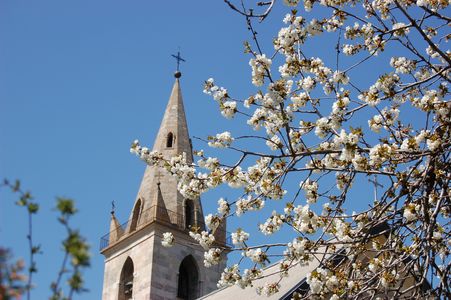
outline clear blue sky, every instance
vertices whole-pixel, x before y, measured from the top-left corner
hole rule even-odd
[[[79,213],[73,223],[87,238],[92,247],[92,266],[85,274],[86,284],[91,293],[82,295],[79,299],[100,299],[103,277],[103,256],[98,253],[98,240],[109,228],[110,201],[115,200],[119,219],[124,222],[129,214],[145,167],[143,163],[129,153],[129,145],[136,137],[146,144],[152,145],[174,81],[175,60],[169,55],[180,49],[187,62],[182,64],[182,88],[191,135],[204,136],[224,130],[228,125],[220,116],[213,101],[202,93],[202,82],[213,75],[225,85],[248,86],[250,76],[247,56],[243,55],[242,43],[247,37],[244,20],[229,10],[222,1],[57,1],[43,0],[38,2],[7,0],[0,2],[0,178],[21,179],[25,188],[31,190],[42,209],[35,219],[35,240],[42,245],[43,255],[37,256],[38,272],[33,299],[46,299],[49,294],[49,284],[54,279],[62,258],[59,244],[64,233],[56,219],[55,196],[67,196],[76,200]],[[0,189],[0,244],[12,248],[17,257],[26,257],[26,212],[14,205],[15,195]]]
[[[202,93],[202,82],[212,76],[221,84],[230,89],[235,97],[245,97],[251,94],[249,57],[243,54],[243,40],[250,40],[243,18],[233,12],[221,1],[132,1],[102,0],[58,1],[44,0],[38,1],[2,0],[0,4],[0,178],[19,179],[41,205],[41,211],[35,219],[35,240],[42,245],[43,255],[37,256],[38,272],[33,299],[46,299],[49,294],[49,284],[54,279],[62,257],[59,244],[64,233],[57,221],[54,209],[56,196],[66,196],[76,200],[79,214],[72,222],[87,238],[92,247],[92,266],[85,274],[86,285],[90,292],[76,298],[83,299],[100,299],[103,279],[103,256],[98,253],[98,239],[109,230],[110,202],[115,199],[117,216],[122,222],[128,218],[145,167],[143,163],[129,153],[129,144],[136,138],[148,145],[152,145],[174,80],[175,61],[170,55],[177,52],[179,46],[187,62],[182,64],[182,90],[191,135],[204,137],[227,129],[236,134],[240,133],[237,124],[232,124],[221,118],[214,101]],[[14,205],[15,195],[0,189],[0,245],[12,248],[17,257],[26,257],[26,212]],[[269,37],[276,35],[282,18],[280,9],[276,8],[262,28],[262,32]],[[325,55],[333,67],[335,58],[330,46],[335,42],[331,40],[315,48],[311,55]],[[211,212],[214,208],[222,190],[204,196],[204,211]],[[198,143],[194,141],[195,149],[203,148]],[[267,38],[266,46],[271,46],[271,38]]]

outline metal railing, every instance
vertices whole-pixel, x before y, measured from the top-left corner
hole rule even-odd
[[[195,217],[192,224],[187,227],[185,216],[178,213],[159,206],[151,206],[151,207],[140,212],[136,220],[130,219],[116,228],[115,230],[111,231],[100,238],[100,243],[99,247],[100,251],[106,248],[124,238],[130,234],[156,221],[163,223],[171,227],[188,232],[195,227],[196,227],[201,231],[207,228],[203,220]],[[230,233],[218,227],[214,234],[217,242],[223,243],[227,246],[232,246],[231,237]]]

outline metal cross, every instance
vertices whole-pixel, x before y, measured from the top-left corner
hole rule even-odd
[[[382,189],[383,185],[379,184],[377,180],[377,176],[375,175],[374,174],[374,179],[368,179],[369,182],[373,183],[374,187],[374,201],[377,201],[377,188],[380,187],[381,187]]]
[[[178,50],[177,55],[172,54],[171,56],[175,58],[177,61],[177,71],[179,71],[179,68],[180,62],[186,62],[180,55],[180,50],[179,52]]]

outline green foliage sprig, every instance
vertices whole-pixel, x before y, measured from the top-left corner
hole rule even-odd
[[[90,266],[90,259],[89,246],[84,237],[75,229],[71,227],[69,221],[78,212],[72,199],[57,197],[57,202],[56,209],[59,213],[58,220],[64,227],[66,231],[66,236],[61,243],[64,254],[63,261],[55,279],[50,286],[52,293],[49,299],[54,300],[68,300],[72,299],[73,295],[88,291],[85,287],[82,273],[83,269]],[[19,180],[12,182],[6,179],[0,185],[0,187],[7,187],[14,193],[19,194],[19,198],[16,202],[17,206],[26,207],[28,216],[28,228],[27,237],[29,248],[29,265],[27,274],[23,274],[24,266],[24,262],[20,260],[14,263],[9,263],[12,256],[9,249],[0,248],[0,299],[20,299],[21,295],[26,294],[27,300],[31,300],[31,295],[33,274],[38,271],[34,255],[42,253],[40,245],[34,243],[33,238],[33,215],[39,212],[39,204],[35,202],[30,192],[23,191]],[[61,283],[67,274],[67,280],[68,292],[66,297],[63,291],[64,285]]]

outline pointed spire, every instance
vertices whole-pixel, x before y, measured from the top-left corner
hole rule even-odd
[[[109,238],[109,244],[111,244],[117,241],[122,237],[123,233],[124,233],[122,228],[116,217],[115,218],[114,210],[112,210],[111,213],[110,229]]]
[[[180,72],[176,72],[175,76],[176,78],[172,90],[158,134],[153,147],[153,150],[161,152],[169,156],[186,153],[188,160],[192,161],[192,150],[183,102],[179,79],[180,75]]]
[[[175,79],[160,127],[153,146],[153,150],[160,152],[167,158],[185,153],[188,162],[193,162],[192,150],[183,102],[180,84],[180,71],[174,75]],[[152,167],[148,166],[145,171],[138,194],[136,201],[141,198],[143,205],[143,211],[152,208],[155,214],[151,213],[146,215],[140,222],[147,222],[151,220],[165,218],[164,214],[161,213],[161,209],[166,211],[167,219],[174,214],[169,214],[168,210],[179,214],[183,214],[183,197],[177,190],[177,181],[166,170],[156,167]]]

